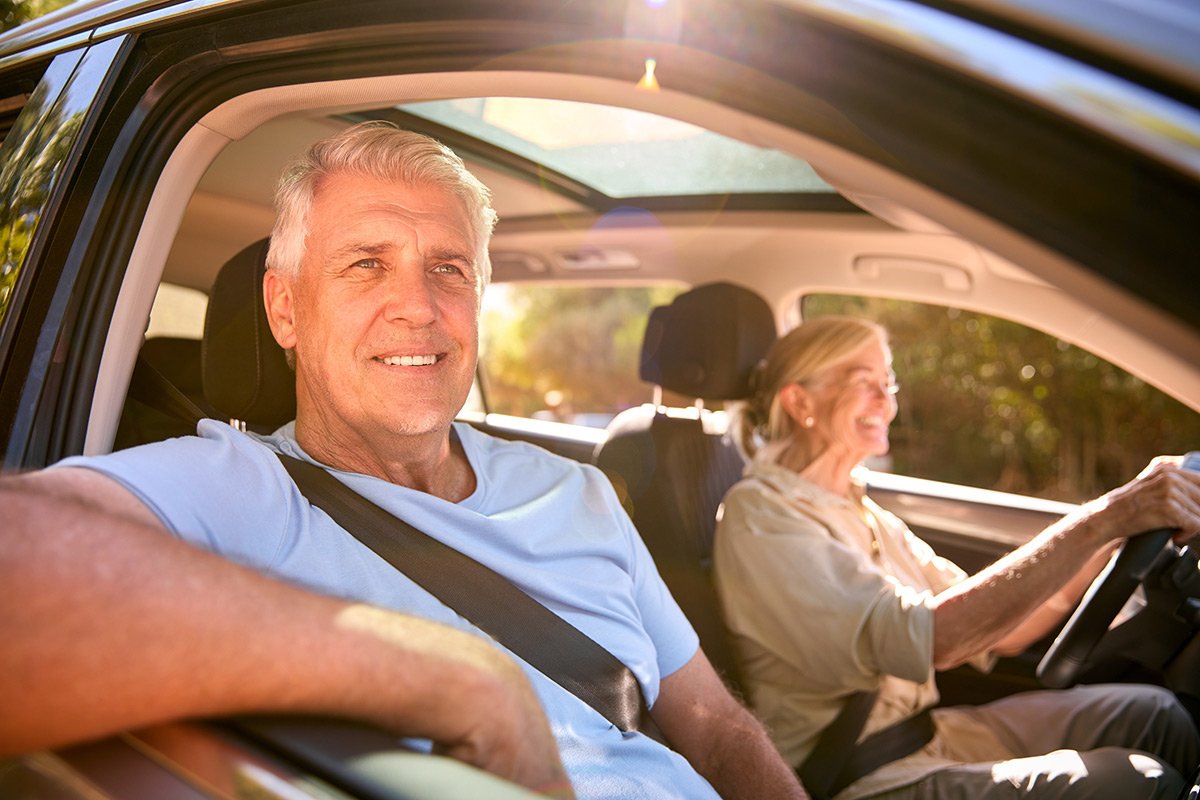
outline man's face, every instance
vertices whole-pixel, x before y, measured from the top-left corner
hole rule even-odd
[[[349,446],[387,436],[444,433],[465,400],[473,379],[477,354],[480,293],[478,247],[469,215],[462,201],[443,189],[344,173],[329,176],[319,185],[309,214],[305,256],[298,276],[291,278],[269,272],[266,282],[268,312],[276,338],[283,347],[296,349],[298,425]]]

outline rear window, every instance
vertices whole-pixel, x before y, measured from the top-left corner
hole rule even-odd
[[[644,328],[652,307],[668,303],[686,288],[679,285],[566,287],[517,284],[493,284],[485,294],[482,318],[481,379],[487,412],[602,428],[620,411],[652,400],[653,387],[637,377]]]

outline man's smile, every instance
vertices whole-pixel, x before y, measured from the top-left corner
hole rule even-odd
[[[430,354],[425,355],[408,355],[398,356],[376,357],[374,360],[390,366],[427,366],[435,364],[439,359],[440,355]]]

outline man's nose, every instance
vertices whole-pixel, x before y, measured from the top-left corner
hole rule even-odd
[[[437,302],[429,279],[424,268],[397,269],[386,283],[386,293],[384,315],[390,321],[406,322],[411,325],[420,326],[429,324],[437,318]]]

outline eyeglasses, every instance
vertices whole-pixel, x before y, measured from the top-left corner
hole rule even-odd
[[[811,389],[817,389],[833,386],[849,391],[854,391],[863,395],[872,394],[877,394],[887,398],[896,396],[901,388],[890,373],[886,381],[880,381],[867,371],[854,370],[850,372],[846,378],[836,378],[828,377],[815,382],[809,381],[801,381],[796,384]]]
[[[847,380],[845,384],[848,388],[863,394],[878,394],[886,398],[896,396],[900,388],[894,378],[889,376],[887,380],[882,382],[868,375],[858,375]]]

